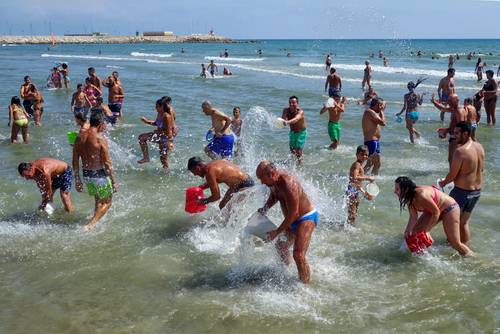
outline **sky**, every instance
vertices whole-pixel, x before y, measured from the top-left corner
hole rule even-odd
[[[345,1],[327,0],[216,0],[206,1],[184,0],[142,0],[138,1],[122,0],[0,0],[0,35],[40,35],[72,33],[104,32],[114,35],[133,35],[137,31],[171,31],[178,35],[207,32],[212,28],[216,34],[236,39],[323,39],[386,38],[390,39],[425,38],[500,38],[498,26],[500,11],[500,0],[349,0]]]

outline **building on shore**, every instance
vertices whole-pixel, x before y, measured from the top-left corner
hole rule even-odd
[[[143,36],[150,37],[156,36],[159,37],[172,37],[174,36],[173,32],[167,31],[145,31],[147,32],[143,32]]]

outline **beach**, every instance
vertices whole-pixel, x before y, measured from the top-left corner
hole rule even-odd
[[[434,246],[421,257],[411,255],[404,245],[403,234],[408,218],[407,211],[400,212],[398,199],[394,194],[394,180],[403,174],[420,184],[433,185],[448,172],[447,141],[439,139],[436,130],[441,127],[438,110],[428,100],[446,73],[449,54],[458,54],[455,79],[457,92],[462,101],[482,88],[474,73],[475,58],[469,61],[465,55],[471,51],[480,52],[491,70],[500,63],[500,44],[498,40],[261,40],[256,43],[170,43],[118,44],[65,44],[60,41],[48,51],[46,45],[23,45],[1,39],[0,56],[0,104],[0,301],[0,333],[417,333],[500,333],[500,247],[499,238],[500,168],[499,127],[486,127],[484,112],[476,134],[486,153],[482,195],[471,217],[472,247],[476,257],[462,259],[447,243],[441,224],[433,229]],[[229,219],[212,203],[203,214],[189,215],[184,212],[185,189],[205,182],[186,170],[189,157],[202,156],[211,120],[200,111],[205,99],[230,116],[234,105],[242,108],[244,155],[233,160],[256,180],[255,169],[260,160],[271,159],[300,179],[321,217],[313,234],[308,255],[312,279],[309,286],[298,282],[296,266],[283,267],[271,243],[255,242],[243,233],[249,217],[264,204],[269,191],[260,183],[250,191],[243,205],[237,205]],[[71,190],[76,213],[64,214],[57,194],[54,202],[57,211],[50,217],[36,212],[41,198],[35,183],[18,176],[17,164],[48,155],[71,163],[72,148],[66,141],[67,132],[76,130],[69,104],[76,85],[83,82],[91,65],[102,79],[118,70],[126,95],[123,106],[124,121],[109,130],[109,146],[119,188],[109,212],[90,234],[81,233],[94,207],[93,197]],[[382,131],[382,169],[376,180],[381,192],[374,201],[362,201],[355,227],[346,226],[345,192],[357,145],[363,144],[361,118],[365,107],[355,104],[362,96],[363,62],[369,58],[373,69],[372,86],[387,103],[387,124]],[[6,108],[12,96],[17,95],[24,76],[29,74],[38,87],[43,87],[51,68],[63,61],[69,65],[72,90],[43,90],[45,109],[41,127],[30,126],[30,145],[11,145]],[[155,101],[165,95],[172,97],[179,127],[168,175],[162,172],[156,145],[149,145],[152,162],[138,166],[141,155],[137,137],[153,128],[140,122],[141,115],[155,119]],[[318,114],[328,97],[323,90],[326,76],[324,61],[328,52],[333,53],[333,65],[343,80],[342,93],[349,99],[342,121],[341,143],[336,152],[328,149],[327,117]],[[287,129],[276,129],[275,122],[293,94],[297,96],[307,118],[309,135],[304,150],[304,164],[300,167],[285,162],[289,153]],[[428,79],[417,88],[426,94],[416,126],[423,136],[415,145],[410,145],[406,126],[393,118],[401,109],[407,83],[425,75]],[[220,69],[215,78],[200,79],[200,65],[213,59]],[[271,220],[278,225],[283,218],[277,206],[268,213]],[[378,53],[382,49],[390,64],[384,67]],[[224,65],[234,73],[231,77],[221,75]],[[419,50],[426,52],[421,58],[413,55]],[[227,47],[228,58],[218,57]]]

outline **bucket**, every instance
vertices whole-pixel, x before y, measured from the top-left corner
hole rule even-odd
[[[186,190],[186,196],[185,211],[189,213],[199,213],[205,211],[206,207],[206,204],[202,204],[198,203],[199,199],[203,198],[203,189],[199,187],[192,187],[187,189]]]
[[[423,231],[421,231],[416,234],[412,235],[405,239],[408,249],[414,254],[421,254],[425,249],[429,247],[433,244],[433,240],[429,232]]]
[[[366,192],[370,195],[374,197],[376,197],[379,193],[380,191],[378,186],[373,182],[372,183],[368,183],[365,188]]]
[[[67,139],[70,145],[74,145],[78,136],[78,132],[74,131],[71,131],[67,132]]]
[[[275,127],[279,129],[281,129],[285,127],[286,126],[285,121],[285,120],[281,118],[277,118],[275,121]]]
[[[446,186],[442,187],[440,187],[439,182],[443,181],[445,179],[439,178],[441,179],[437,179],[436,183],[436,187],[445,193],[449,195],[452,190],[454,187],[454,183],[452,182],[448,183]]]
[[[327,108],[333,108],[335,105],[336,104],[334,99],[330,97],[331,98],[328,98],[324,105]]]
[[[215,134],[214,131],[210,130],[208,130],[206,134],[206,138],[205,136],[206,141],[210,142],[215,138]]]
[[[248,224],[244,230],[248,234],[253,235],[267,242],[267,233],[271,231],[276,229],[277,227],[268,217],[256,211],[248,220]]]
[[[446,138],[447,130],[446,128],[441,128],[437,129],[437,131],[439,138],[443,139]]]

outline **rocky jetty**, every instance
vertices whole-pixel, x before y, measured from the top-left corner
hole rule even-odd
[[[51,44],[53,41],[57,44],[120,44],[143,43],[233,43],[232,39],[216,35],[212,35],[192,34],[194,35],[170,36],[0,36],[0,44]]]

